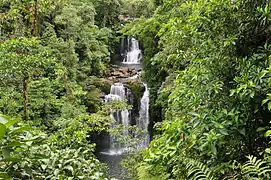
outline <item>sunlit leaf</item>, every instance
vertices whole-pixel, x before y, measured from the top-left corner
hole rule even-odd
[[[3,138],[6,132],[6,126],[4,124],[0,123],[0,140]]]

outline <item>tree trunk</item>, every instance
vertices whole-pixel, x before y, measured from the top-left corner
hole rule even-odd
[[[28,83],[29,77],[27,76],[28,77],[24,77],[23,82],[23,87],[22,91],[23,99],[23,118],[24,120],[28,120],[28,106],[27,108],[28,101],[28,97],[27,93],[28,89]]]
[[[73,90],[70,84],[66,73],[65,73],[63,77],[64,83],[66,87],[68,98],[73,102],[75,102],[75,98],[73,92]]]
[[[37,29],[38,14],[38,0],[34,0],[34,19],[32,33],[33,36],[37,36],[37,31],[38,27]]]

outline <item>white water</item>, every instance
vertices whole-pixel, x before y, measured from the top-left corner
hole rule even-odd
[[[143,95],[140,101],[140,106],[139,113],[138,111],[139,116],[136,121],[136,126],[139,130],[143,132],[143,136],[142,134],[138,136],[139,140],[138,144],[136,145],[136,149],[139,149],[147,147],[150,141],[150,137],[148,133],[149,119],[149,92],[148,88],[146,84],[144,84],[145,88],[144,94]],[[129,134],[128,130],[131,123],[130,116],[128,109],[124,109],[126,110],[119,110],[115,112],[112,112],[111,117],[111,118],[116,122],[112,124],[110,128],[114,128],[118,125],[123,125],[122,135],[126,135],[130,135]],[[120,101],[129,98],[129,90],[124,87],[122,83],[115,83],[115,84],[111,86],[111,89],[110,94],[106,95],[106,102],[108,103],[114,100]],[[109,150],[106,152],[102,152],[102,154],[109,155],[120,155],[127,151],[129,151],[127,144],[123,143],[118,143],[114,137],[110,136],[110,143]]]
[[[135,38],[131,37],[132,38],[128,38],[128,45],[126,57],[124,58],[122,63],[127,64],[140,64],[140,60],[142,59],[142,53],[139,47],[139,43]],[[122,46],[124,45],[122,41]]]
[[[141,99],[140,105],[139,118],[137,122],[137,127],[141,130],[146,132],[144,133],[147,133],[139,144],[138,147],[139,148],[143,148],[148,146],[150,139],[148,132],[149,120],[149,92],[148,88],[146,84],[144,84],[145,88],[145,91],[142,98]]]
[[[111,125],[111,128],[113,128],[117,125],[123,124],[123,133],[124,135],[128,135],[129,121],[129,114],[128,109],[124,109],[126,110],[119,110],[115,112],[112,112],[111,117],[111,119],[115,121],[115,123]],[[110,101],[115,100],[120,101],[125,99],[126,97],[126,93],[125,88],[122,83],[115,83],[115,84],[111,86],[111,89],[110,94],[106,95],[106,97],[105,98],[107,103],[112,102]],[[106,154],[113,155],[119,155],[123,153],[125,149],[125,144],[122,144],[118,143],[114,137],[110,136],[110,147],[108,152],[106,152]]]
[[[121,101],[127,99],[127,104],[131,105],[135,105],[132,110],[128,109],[123,110],[119,110],[111,113],[111,117],[115,122],[111,124],[110,129],[113,130],[117,126],[121,124],[123,125],[121,130],[123,135],[127,135],[128,139],[123,143],[118,143],[116,138],[112,136],[108,137],[109,139],[104,140],[105,144],[99,153],[99,159],[103,162],[107,163],[109,167],[109,173],[112,178],[114,177],[118,179],[126,179],[128,178],[121,176],[127,172],[121,168],[120,163],[121,159],[127,155],[126,152],[134,152],[143,148],[147,147],[150,141],[150,136],[148,132],[149,120],[149,91],[147,85],[144,83],[145,91],[139,102],[135,102],[135,98],[133,97],[132,93],[129,89],[125,88],[122,83],[115,83],[111,88],[110,94],[105,97],[106,102],[108,103],[114,100]],[[120,54],[123,58],[123,62],[122,66],[127,67],[137,70],[139,72],[135,75],[127,78],[126,80],[140,80],[140,71],[141,67],[140,62],[142,58],[142,53],[139,47],[139,44],[137,40],[133,38],[123,38],[121,41],[121,47]],[[132,130],[128,131],[128,128],[132,125],[130,124],[136,125],[136,129],[146,132],[143,134],[141,134]],[[122,78],[120,82],[125,82]]]
[[[150,139],[148,132],[149,120],[149,92],[146,84],[144,84],[145,88],[145,91],[141,99],[139,108],[139,112],[133,113],[138,115],[134,118],[135,122],[132,121],[130,110],[126,109],[124,110],[120,110],[111,113],[111,118],[115,121],[110,128],[112,129],[119,125],[123,125],[122,135],[126,136],[133,135],[129,133],[129,128],[132,123],[135,123],[138,130],[143,131],[145,134],[135,135],[138,140],[134,148],[136,149],[140,149],[148,146]],[[129,67],[133,64],[140,64],[140,60],[142,59],[142,55],[141,51],[139,47],[139,42],[135,38],[131,37],[132,38],[122,39],[121,44],[121,54],[123,57],[123,64],[128,64]],[[108,103],[114,100],[119,101],[123,101],[121,100],[127,99],[129,103],[133,102],[133,97],[129,89],[125,88],[122,83],[115,83],[111,88],[110,94],[106,95],[105,99],[107,103]],[[129,151],[130,146],[131,142],[123,143],[118,143],[116,138],[110,136],[110,143],[109,148],[107,152],[103,152],[101,153],[110,156],[121,155],[125,152]],[[135,79],[139,79],[139,72],[134,76],[127,78],[131,80]]]

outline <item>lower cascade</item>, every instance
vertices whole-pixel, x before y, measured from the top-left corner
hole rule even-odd
[[[123,124],[123,134],[126,135],[128,134],[128,128],[130,123],[129,120],[129,114],[128,109],[124,109],[126,110],[119,110],[111,114],[111,118],[116,122],[110,126],[113,128],[117,125]],[[125,87],[124,86],[122,83],[115,83],[115,84],[111,86],[111,89],[110,94],[105,97],[107,103],[112,102],[110,101],[115,100],[119,101],[124,100],[127,96],[127,91],[125,91]],[[117,143],[115,138],[111,136],[110,137],[110,147],[108,153],[111,155],[120,154],[124,151],[125,145],[120,144],[122,143]]]
[[[145,89],[142,99],[141,97],[140,105],[139,118],[137,122],[137,127],[141,130],[148,132],[149,120],[149,91],[147,85],[148,84],[144,84]],[[148,146],[150,139],[150,137],[148,133],[144,136],[144,137],[142,141],[139,144],[139,148],[143,148]]]
[[[140,115],[136,119],[136,123],[135,125],[138,131],[142,131],[142,135],[139,137],[135,136],[135,138],[139,138],[137,145],[133,148],[140,149],[148,146],[149,142],[148,125],[149,127],[149,91],[146,84],[144,84],[145,90],[143,95],[140,101],[139,110],[140,111],[136,113]],[[112,120],[115,122],[111,124],[110,128],[116,128],[116,126],[121,125],[122,129],[121,134],[125,136],[131,135],[129,131],[129,126],[130,128],[132,123],[131,121],[132,117],[131,116],[131,110],[126,109],[122,110],[117,110],[116,112],[112,112],[111,115]],[[106,95],[105,99],[107,103],[108,103],[114,100],[117,101],[127,100],[127,106],[132,99],[131,91],[127,88],[121,83],[116,83],[111,86],[110,94]],[[110,135],[109,147],[109,151],[105,154],[112,155],[120,155],[130,150],[130,146],[129,143],[121,142],[121,143],[117,141],[118,139]]]

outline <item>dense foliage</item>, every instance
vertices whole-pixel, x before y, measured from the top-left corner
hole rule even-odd
[[[108,126],[111,122],[109,115],[109,109],[104,107],[99,95],[107,88],[102,78],[109,67],[110,57],[113,50],[115,31],[112,25],[119,22],[117,18],[120,11],[120,4],[116,1],[110,1],[105,0],[95,1],[78,0],[74,1],[64,0],[51,1],[43,0],[30,0],[24,1],[0,0],[0,80],[0,113],[5,115],[0,116],[0,179],[107,179],[106,167],[98,161],[94,155],[95,147],[92,135],[106,131]]]
[[[122,31],[129,35],[136,35],[143,45],[144,53],[145,76],[149,86],[151,86],[152,102],[151,106],[152,120],[157,121],[154,138],[147,152],[143,154],[143,160],[138,162],[138,174],[135,178],[144,179],[248,179],[254,178],[263,179],[270,179],[270,157],[269,132],[266,136],[266,132],[270,127],[270,112],[271,108],[270,97],[270,26],[271,20],[270,1],[214,0],[164,0],[156,3],[157,7],[151,18],[143,17],[126,26]]]
[[[144,53],[142,77],[147,81],[151,95],[150,113],[154,136],[149,148],[141,152],[137,152],[121,162],[132,178],[139,179],[271,179],[270,123],[271,112],[271,2],[266,0],[130,0],[16,0],[0,0],[0,179],[107,179],[106,167],[94,157],[95,146],[93,139],[102,132],[108,131],[108,127],[111,122],[109,114],[112,110],[128,108],[121,103],[103,104],[99,96],[108,92],[108,86],[103,79],[107,72],[112,58],[118,48],[119,37],[124,35],[135,36],[140,40]],[[129,147],[135,147],[139,139],[122,136],[119,132],[123,129],[121,125],[110,131]],[[145,135],[132,125],[131,132]],[[139,87],[129,87],[138,91]]]

